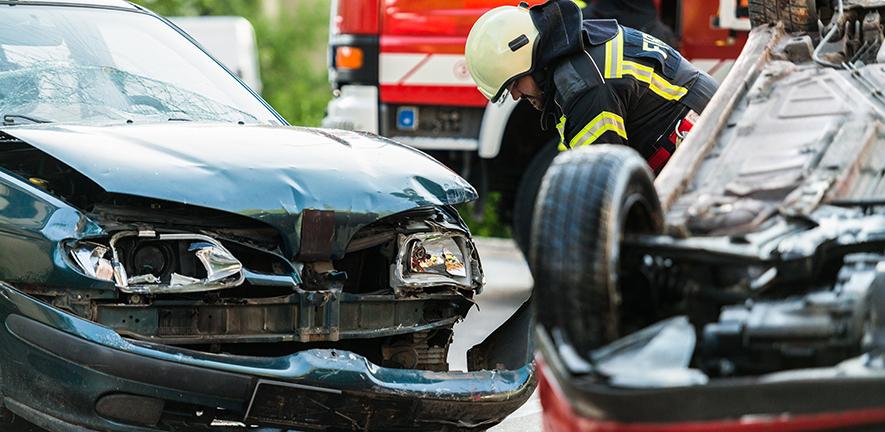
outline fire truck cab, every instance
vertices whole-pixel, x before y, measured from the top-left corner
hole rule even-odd
[[[323,126],[376,133],[427,152],[466,178],[479,189],[482,198],[499,192],[499,214],[503,220],[512,224],[514,236],[521,247],[526,248],[535,196],[543,175],[556,153],[556,131],[541,131],[539,115],[530,105],[509,100],[492,105],[478,92],[467,70],[464,54],[465,39],[477,18],[492,8],[517,2],[498,0],[332,0],[330,33],[329,70],[334,96],[328,107]],[[739,53],[750,27],[745,0],[656,0],[663,21],[674,29],[680,40],[680,50],[699,67],[721,79]]]

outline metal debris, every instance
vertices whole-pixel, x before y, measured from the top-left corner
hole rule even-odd
[[[696,343],[696,336],[694,328],[685,316],[678,316],[660,322],[616,341],[591,353],[591,357],[597,371],[609,377],[611,385],[619,387],[642,388],[655,388],[700,385],[708,383],[708,377],[699,370],[688,368]]]

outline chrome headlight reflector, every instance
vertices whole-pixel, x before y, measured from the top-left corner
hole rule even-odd
[[[452,238],[441,236],[434,238],[428,238],[412,242],[408,257],[409,263],[408,274],[436,274],[444,276],[466,277],[465,259],[460,247]]]
[[[114,270],[112,262],[108,258],[110,249],[103,245],[95,243],[86,242],[78,244],[70,250],[71,255],[73,259],[85,274],[93,278],[113,282],[114,280]]]
[[[239,286],[245,279],[243,265],[218,241],[208,236],[195,234],[158,234],[152,231],[129,231],[116,233],[109,241],[109,246],[88,242],[80,242],[70,248],[70,254],[83,273],[95,278],[114,282],[120,291],[133,294],[152,294],[202,292]],[[127,268],[132,265],[131,259],[120,259],[121,251],[119,243],[123,239],[134,241],[147,241],[151,244],[160,244],[167,242],[183,243],[187,246],[181,256],[190,254],[192,259],[201,269],[192,269],[186,274],[165,271],[155,272],[149,269]],[[165,260],[159,267],[165,268]]]
[[[410,289],[449,285],[470,289],[475,288],[475,280],[479,280],[481,285],[482,276],[478,261],[475,256],[473,244],[466,236],[458,232],[434,232],[408,235],[399,235],[399,248],[398,259],[392,270],[391,282],[396,294],[402,294],[404,289]]]

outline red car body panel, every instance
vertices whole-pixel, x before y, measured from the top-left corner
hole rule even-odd
[[[837,428],[846,428],[885,423],[885,408],[798,415],[746,417],[742,419],[698,422],[672,423],[624,423],[583,417],[577,414],[557,381],[545,366],[540,356],[536,359],[539,395],[543,409],[543,427],[545,432],[739,432],[799,432],[829,430]]]

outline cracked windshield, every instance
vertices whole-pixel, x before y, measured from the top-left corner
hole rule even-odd
[[[156,17],[141,13],[79,8],[53,8],[37,6],[8,8],[0,16],[0,111],[5,125],[58,122],[82,122],[97,123],[127,121],[142,123],[160,121],[209,121],[278,124],[277,118],[248,90],[196,46]]]

